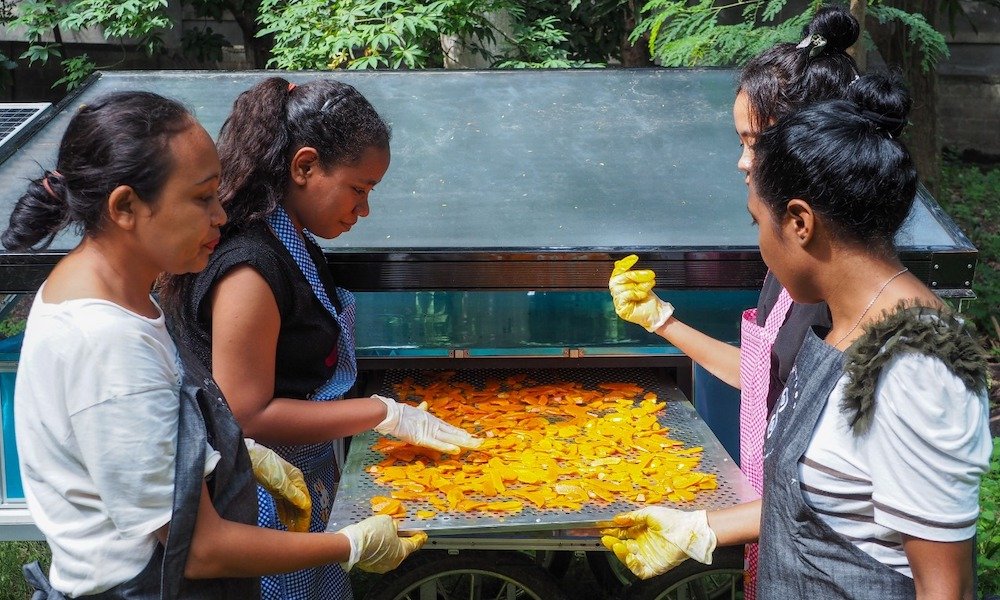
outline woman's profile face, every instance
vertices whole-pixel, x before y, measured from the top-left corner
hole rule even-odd
[[[291,204],[286,202],[285,207],[293,221],[298,225],[323,238],[332,239],[350,230],[360,219],[369,216],[368,196],[384,176],[390,164],[390,153],[388,149],[369,146],[355,164],[336,165],[328,169],[318,168],[316,173],[308,178],[300,200]]]
[[[742,151],[737,163],[738,169],[744,173],[747,182],[753,158],[753,152],[752,147],[756,140],[759,132],[754,129],[752,123],[750,103],[745,92],[740,92],[737,96],[733,108],[734,126],[739,137]]]
[[[167,147],[171,155],[172,170],[158,197],[149,201],[145,198],[140,208],[135,230],[138,242],[138,252],[144,255],[136,258],[147,260],[161,271],[176,274],[200,271],[206,267],[210,256],[219,240],[220,228],[227,219],[217,194],[220,172],[220,164],[214,143],[202,126],[192,121],[191,125],[170,140]]]

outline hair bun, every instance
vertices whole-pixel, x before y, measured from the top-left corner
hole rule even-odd
[[[819,35],[827,41],[827,51],[833,51],[844,52],[858,40],[860,33],[860,27],[858,22],[855,18],[845,7],[838,5],[832,5],[819,9],[804,31],[804,36]]]
[[[885,130],[894,137],[898,136],[905,127],[912,103],[908,90],[903,86],[898,76],[890,76],[879,74],[868,74],[857,79],[848,87],[847,98],[858,106],[861,115],[877,127]]]

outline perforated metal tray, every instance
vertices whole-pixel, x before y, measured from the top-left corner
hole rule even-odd
[[[699,492],[694,501],[677,504],[666,501],[662,504],[688,510],[722,508],[757,498],[749,483],[718,440],[675,385],[658,377],[662,372],[652,369],[616,369],[582,368],[578,369],[520,369],[458,370],[451,380],[466,382],[480,388],[490,379],[504,380],[514,374],[525,374],[539,384],[574,382],[588,388],[595,388],[601,382],[631,382],[655,393],[669,404],[660,419],[661,424],[669,428],[669,436],[690,446],[702,446],[703,452],[697,471],[716,474],[719,488]],[[644,506],[623,500],[603,504],[587,503],[582,510],[539,509],[529,505],[517,513],[477,512],[471,513],[441,512],[426,502],[406,500],[407,516],[398,523],[401,532],[421,530],[441,535],[472,533],[505,533],[592,528],[620,513]],[[365,470],[385,457],[370,449],[378,434],[370,431],[353,438],[328,524],[330,531],[371,516],[370,499],[377,495],[389,495],[390,489],[377,484]],[[419,382],[429,381],[437,371],[394,370],[387,373],[378,393],[394,397],[395,386],[408,376]],[[420,509],[437,512],[432,519],[418,519],[413,516]]]

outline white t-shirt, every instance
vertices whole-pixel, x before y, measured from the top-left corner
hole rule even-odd
[[[950,542],[969,539],[976,533],[980,479],[990,466],[991,442],[988,425],[988,404],[985,394],[972,391],[937,358],[905,353],[892,358],[883,369],[876,388],[876,407],[870,431],[856,438],[840,408],[847,377],[842,377],[828,400],[799,468],[804,499],[831,528],[851,540],[857,547],[880,562],[912,578],[912,573],[902,545],[902,534],[933,541]]]
[[[108,301],[84,298],[51,305],[42,301],[44,287],[37,293],[28,319],[15,385],[15,426],[20,465],[29,511],[52,549],[51,583],[56,589],[69,596],[98,593],[133,578],[145,567],[158,543],[154,532],[170,520],[173,497],[181,370],[176,348],[166,329],[162,312],[157,319],[146,318]],[[218,455],[210,447],[204,473],[210,473],[218,461]]]

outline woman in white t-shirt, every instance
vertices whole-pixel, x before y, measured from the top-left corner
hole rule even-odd
[[[758,137],[749,179],[748,210],[758,227],[762,259],[797,303],[828,302],[833,327],[808,332],[768,424],[764,449],[764,495],[760,501],[711,512],[653,507],[620,515],[604,541],[638,576],[649,577],[667,571],[689,557],[709,564],[715,546],[760,541],[759,599],[828,598],[885,600],[942,598],[973,599],[973,554],[980,480],[988,468],[991,444],[988,426],[985,355],[959,318],[949,312],[935,294],[900,263],[893,242],[911,208],[918,182],[913,162],[899,138],[911,104],[907,92],[886,77],[868,75],[849,86],[846,100],[819,102],[781,120]]]
[[[160,273],[186,273],[204,269],[226,217],[217,197],[220,167],[213,141],[187,110],[178,103],[148,92],[119,92],[82,106],[71,120],[60,145],[56,168],[31,183],[13,211],[1,243],[10,251],[44,250],[60,230],[73,223],[83,234],[80,244],[59,261],[36,295],[28,320],[15,388],[15,426],[26,497],[31,514],[53,551],[48,578],[34,564],[25,569],[29,582],[49,598],[259,598],[259,576],[336,562],[376,571],[389,570],[422,544],[425,535],[399,539],[390,517],[373,517],[335,533],[297,533],[256,528],[256,494],[251,462],[239,428],[212,379],[172,341],[150,289]],[[273,455],[256,447],[251,452],[276,468],[277,487],[292,494],[297,471],[273,461]]]

